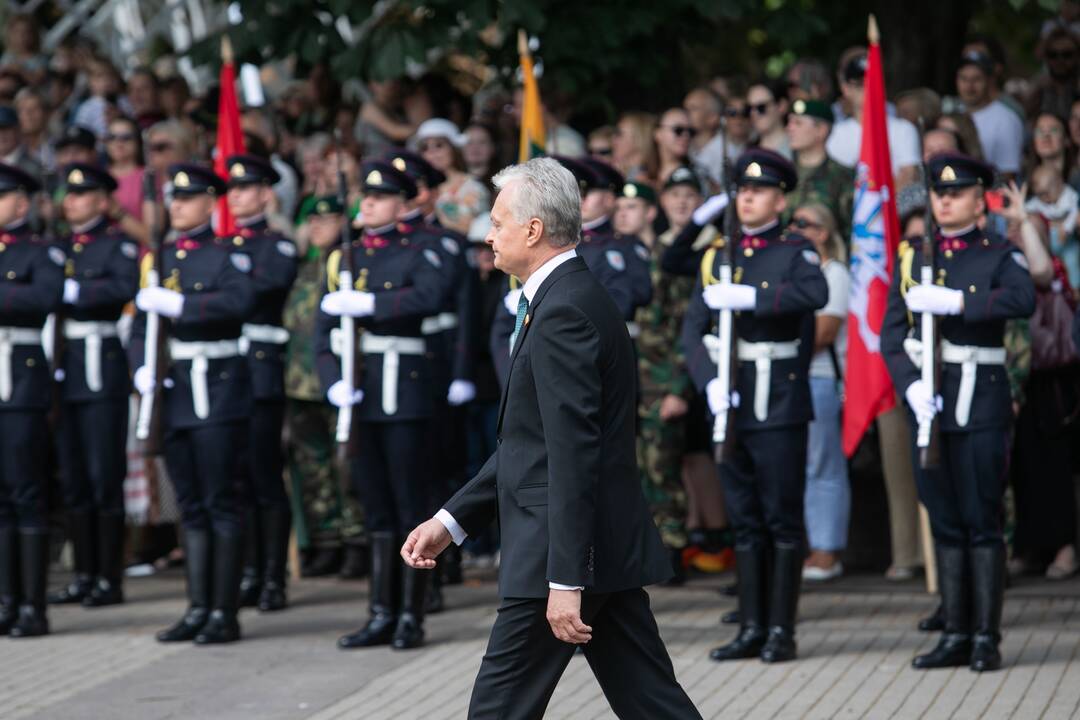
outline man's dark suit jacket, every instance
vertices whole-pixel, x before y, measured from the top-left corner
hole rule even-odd
[[[636,465],[635,438],[637,371],[633,346],[616,306],[579,256],[560,265],[542,282],[529,306],[529,317],[516,342],[500,409],[498,447],[477,475],[443,506],[470,536],[487,528],[497,510],[501,528],[501,563],[499,587],[501,597],[547,598],[550,582],[585,588],[586,593],[608,593],[665,581],[672,575],[672,565],[646,506]]]

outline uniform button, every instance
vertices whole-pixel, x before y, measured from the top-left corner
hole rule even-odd
[[[945,250],[944,254],[946,258],[952,258],[953,256],[953,251],[951,250]]]
[[[244,240],[242,236],[237,235],[233,239],[233,244],[238,247],[243,245],[244,244]]]
[[[258,359],[264,359],[266,355],[264,350],[260,350],[256,351],[255,356]]]
[[[975,293],[976,291],[976,286],[974,285],[970,285],[968,289],[970,293]]]
[[[367,249],[366,250],[366,255],[371,256],[375,255],[375,251],[373,248],[369,248]]]
[[[416,371],[411,371],[410,374],[410,378],[416,380],[414,379],[418,379],[418,372]]]
[[[402,245],[406,245],[406,247],[409,243],[409,242],[408,238],[402,238],[401,243]]]
[[[753,249],[751,248],[745,248],[744,251],[744,256],[747,257],[752,257],[754,253]]]
[[[383,284],[384,289],[391,289],[393,288],[393,284],[388,281]]]
[[[2,243],[0,243],[0,252],[2,252],[6,251],[6,244]]]
[[[761,284],[761,288],[766,289],[770,286],[769,285],[767,281],[762,281]]]
[[[83,248],[84,246],[80,244],[75,244],[73,248],[74,253],[79,253],[83,252]]]
[[[985,246],[989,246],[990,242],[988,238],[983,238],[982,243]]]
[[[203,290],[204,286],[201,282],[196,282],[193,287],[196,291],[200,291]]]
[[[794,373],[789,373],[788,378],[791,382],[792,381],[796,380],[796,374]]]
[[[219,374],[220,379],[224,380],[228,379],[229,375],[229,373],[224,371]]]
[[[35,359],[33,358],[28,358],[26,361],[26,366],[29,367],[34,367],[36,363]]]
[[[176,252],[176,258],[181,260],[187,257],[187,253],[186,251],[181,249]]]
[[[6,274],[7,279],[13,279],[16,277],[16,273],[13,271],[8,271]]]

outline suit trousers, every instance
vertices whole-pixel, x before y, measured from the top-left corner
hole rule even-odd
[[[242,444],[242,435],[246,430],[246,423],[235,421],[171,430],[165,434],[165,461],[181,510],[182,525],[187,529],[210,530],[219,535],[238,536],[240,532],[241,516],[238,493],[239,463],[240,454],[236,449]]]
[[[407,420],[394,422],[359,422],[353,431],[357,439],[357,453],[349,465],[355,494],[364,508],[366,529],[370,532],[389,532],[403,536],[429,517],[429,481],[427,456],[432,451],[426,444],[428,426],[426,420]]]
[[[65,509],[75,512],[95,512],[105,515],[124,515],[123,485],[127,470],[128,398],[65,404],[60,424],[59,440],[62,491]]]
[[[582,621],[592,627],[592,640],[583,646],[584,654],[612,709],[619,718],[688,720],[701,717],[675,677],[673,667],[649,606],[649,598],[644,589],[639,588],[608,594],[582,596]],[[576,646],[559,640],[554,636],[546,618],[547,599],[524,599],[504,598],[501,604],[473,690],[468,716],[472,720],[529,720],[542,718],[554,689],[575,651]]]
[[[737,432],[733,457],[720,465],[720,472],[726,504],[738,546],[770,546],[778,541],[802,546],[804,536],[804,504],[808,431],[806,424],[780,428]]]
[[[35,529],[47,527],[45,500],[46,474],[46,450],[48,443],[46,414],[44,410],[0,410],[0,527],[17,527],[23,529]]]

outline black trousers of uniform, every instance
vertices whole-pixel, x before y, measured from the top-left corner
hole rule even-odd
[[[58,445],[60,452],[61,482],[65,509],[75,512],[96,512],[103,515],[122,515],[124,511],[123,485],[127,468],[126,444],[128,425],[128,399],[123,398],[65,404],[59,430]]]
[[[284,457],[282,443],[282,430],[284,422],[285,404],[283,400],[255,400],[243,439],[242,455],[245,463],[248,500],[252,505],[261,509],[290,506],[284,483]]]
[[[649,598],[644,589],[632,589],[614,593],[582,596],[582,622],[592,627],[592,639],[583,646],[583,652],[611,707],[619,718],[690,720],[701,716],[675,678],[673,667],[649,606]],[[577,647],[554,637],[546,617],[547,599],[521,599],[507,598],[502,601],[472,693],[468,716],[470,720],[529,720],[542,718],[554,689]]]
[[[357,439],[357,452],[351,463],[351,474],[354,490],[364,508],[366,529],[370,532],[391,532],[403,536],[429,517],[428,498],[429,487],[427,453],[432,452],[426,445],[427,419],[384,422],[359,422],[353,431]]]
[[[239,535],[241,531],[241,516],[237,483],[239,454],[236,449],[241,445],[245,424],[239,421],[233,421],[186,428],[168,430],[165,436],[165,461],[176,492],[181,511],[182,524],[187,529],[208,530],[221,535]]]
[[[940,432],[940,463],[937,469],[925,470],[919,468],[918,449],[913,446],[917,489],[920,500],[927,509],[934,540],[943,545],[961,547],[999,544],[1003,542],[1003,501],[1009,462],[1011,433],[1008,426],[964,432]],[[913,425],[912,438],[916,435]]]
[[[720,465],[720,472],[726,507],[739,546],[769,546],[776,542],[802,544],[804,537],[804,501],[807,448],[807,426],[802,424],[783,428],[737,432],[733,457]]]
[[[468,462],[468,416],[466,406],[451,406],[446,402],[444,397],[435,399],[433,416],[428,422],[429,446],[436,449],[436,456],[431,468],[431,475],[428,483],[429,501],[428,509],[431,514],[443,505],[465,482]]]
[[[47,423],[45,410],[14,410],[0,410],[0,527],[17,527],[21,529],[38,529],[47,527],[47,519],[45,489],[47,480]]]

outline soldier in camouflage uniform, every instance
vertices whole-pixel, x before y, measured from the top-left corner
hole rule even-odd
[[[693,391],[684,367],[681,349],[677,347],[681,324],[693,285],[693,278],[677,276],[660,270],[660,255],[681,228],[673,228],[654,240],[648,230],[656,214],[656,195],[649,186],[629,181],[622,187],[616,211],[616,229],[620,234],[641,236],[649,246],[649,268],[653,289],[651,302],[637,310],[640,396],[637,454],[643,490],[665,546],[671,550],[677,581],[683,577],[682,553],[687,544],[687,496],[682,481],[682,460],[685,448],[687,411]],[[696,178],[688,168],[680,168],[672,173],[664,188],[665,195],[692,189],[694,197],[687,205],[691,209],[701,202]]]
[[[853,207],[854,171],[838,163],[828,156],[825,147],[832,127],[833,117],[831,108],[825,103],[817,100],[797,100],[792,105],[791,112],[788,117],[787,132],[794,155],[798,178],[797,185],[787,196],[789,215],[796,208],[814,202],[822,203],[829,208],[837,222],[840,235],[848,242]]]
[[[363,518],[360,505],[342,485],[334,462],[336,410],[325,401],[314,366],[314,325],[324,280],[326,254],[338,243],[343,213],[336,196],[316,198],[307,223],[311,245],[302,259],[297,278],[285,307],[284,322],[290,332],[285,380],[286,386],[287,468],[292,487],[291,497],[299,547],[311,550],[304,574],[311,576],[331,574],[340,568],[343,577],[355,577],[361,574],[365,561]]]

